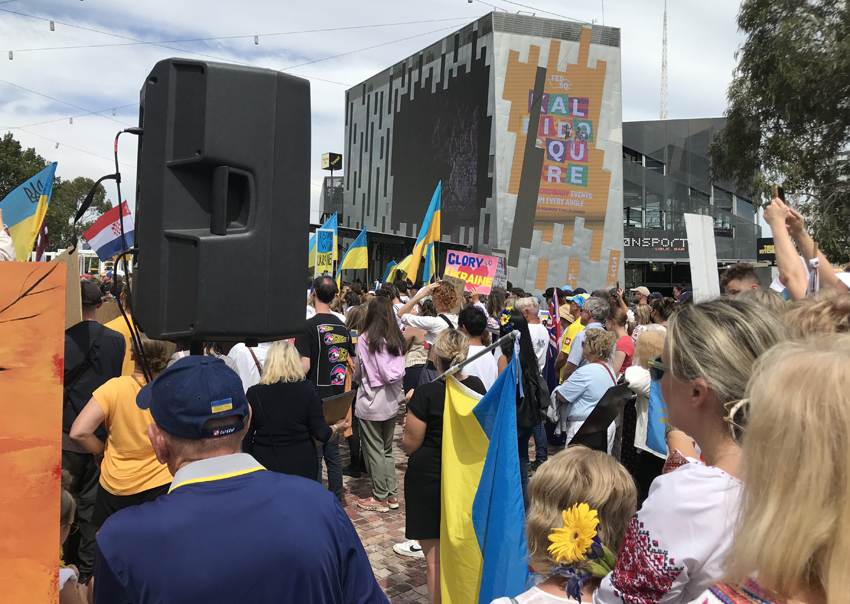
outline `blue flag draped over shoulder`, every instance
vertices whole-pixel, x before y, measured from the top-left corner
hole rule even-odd
[[[483,399],[453,378],[448,378],[444,423],[442,472],[441,563],[440,567],[442,599],[445,604],[489,603],[500,597],[513,597],[523,592],[528,574],[525,520],[517,450],[516,399],[516,356]]]
[[[666,415],[666,407],[662,396],[659,382],[651,381],[650,388],[646,442],[646,447],[662,456],[666,457],[668,452],[665,438],[667,422]]]

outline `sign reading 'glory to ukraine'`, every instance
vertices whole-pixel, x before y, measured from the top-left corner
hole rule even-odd
[[[498,258],[465,252],[449,251],[447,257],[445,275],[455,277],[466,281],[466,290],[475,287],[480,294],[486,295],[490,294],[498,263]]]

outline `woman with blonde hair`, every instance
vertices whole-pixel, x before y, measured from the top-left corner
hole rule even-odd
[[[639,336],[646,331],[651,324],[651,314],[652,308],[647,303],[642,305],[637,305],[634,310],[635,322],[636,323],[630,334],[634,342],[636,343]]]
[[[157,460],[148,435],[148,427],[153,421],[150,411],[141,409],[136,404],[136,396],[147,383],[139,360],[143,356],[154,379],[166,368],[169,357],[168,342],[150,339],[140,332],[141,356],[134,340],[132,344],[132,358],[135,366],[133,374],[111,379],[92,393],[92,397],[73,423],[69,433],[71,440],[103,461],[99,464],[101,471],[91,523],[99,529],[109,516],[122,509],[154,500],[168,491],[172,478],[167,466]],[[105,444],[94,433],[102,423],[108,433]]]
[[[730,548],[734,535],[734,523],[741,491],[740,470],[741,451],[735,442],[724,419],[725,406],[744,397],[747,384],[757,359],[774,345],[784,340],[784,330],[778,319],[751,303],[730,299],[719,299],[699,304],[685,305],[670,318],[662,355],[649,360],[651,377],[660,387],[668,422],[692,437],[700,448],[705,463],[692,459],[674,471],[657,477],[652,484],[649,495],[630,525],[614,571],[604,579],[594,598],[597,603],[616,604],[631,602],[674,604],[691,601],[722,576],[722,563]]]
[[[833,293],[809,297],[790,305],[784,319],[791,339],[800,339],[817,335],[823,335],[837,333],[850,333],[850,295]]]
[[[402,443],[409,457],[404,483],[406,499],[406,537],[410,540],[418,540],[427,563],[427,583],[431,604],[437,604],[441,601],[440,588],[439,546],[441,509],[441,473],[443,416],[446,393],[445,379],[438,379],[432,382],[421,384],[414,390],[407,407]],[[431,359],[440,374],[467,358],[469,343],[468,337],[456,329],[446,329],[439,334],[431,350]],[[465,387],[479,394],[486,394],[486,389],[479,378],[458,372],[453,376]],[[409,548],[413,547],[409,541],[396,547]]]
[[[565,433],[567,446],[606,392],[610,388],[616,385],[617,379],[611,365],[615,346],[617,341],[617,334],[601,329],[589,329],[583,346],[582,357],[589,362],[573,372],[567,380],[555,389],[555,399],[557,403],[557,413],[550,413],[549,418],[557,424],[555,435]],[[608,429],[607,440],[607,452],[611,453],[617,426],[612,422]]]
[[[260,383],[248,389],[246,395],[252,409],[251,423],[243,441],[243,451],[250,454],[267,469],[279,472],[316,480],[319,470],[314,439],[323,443],[335,438],[348,427],[349,421],[344,419],[329,427],[325,420],[322,409],[322,401],[312,381],[305,378],[299,353],[289,341],[276,341],[268,350]]]
[[[740,417],[748,416],[743,435],[741,472],[744,482],[740,512],[730,552],[725,560],[725,583],[716,585],[696,600],[701,603],[794,602],[805,604],[850,604],[850,474],[848,460],[850,441],[850,334],[813,338],[787,346],[777,346],[760,359],[747,388],[746,399],[731,406],[729,428],[739,434]]]
[[[564,512],[569,520],[575,507],[585,505],[591,510],[595,510],[597,523],[594,531],[599,541],[615,554],[619,550],[630,521],[637,508],[637,501],[635,485],[625,468],[609,455],[580,446],[576,446],[559,452],[536,471],[529,483],[530,502],[526,522],[529,566],[534,570],[536,585],[513,600],[519,604],[554,604],[567,601],[567,590],[571,573],[588,576],[579,588],[582,601],[592,602],[591,594],[602,578],[593,576],[586,561],[571,562],[575,572],[563,572],[561,567],[565,560],[554,555],[558,532],[570,527],[565,525]],[[500,598],[492,604],[509,604],[509,598]]]
[[[658,330],[642,333],[637,340],[633,364],[625,372],[625,383],[636,395],[634,402],[627,403],[624,412],[621,452],[621,461],[637,482],[640,504],[648,495],[650,486],[654,479],[661,474],[667,456],[657,452],[646,445],[648,424],[650,387],[651,383],[648,361],[662,353],[667,332]]]

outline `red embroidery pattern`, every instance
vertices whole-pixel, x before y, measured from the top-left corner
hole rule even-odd
[[[631,521],[621,548],[617,564],[611,576],[611,584],[625,604],[656,604],[669,591],[677,577],[685,567],[675,565],[675,560],[669,557],[668,551],[659,547],[658,541],[652,540],[643,523],[635,516]]]

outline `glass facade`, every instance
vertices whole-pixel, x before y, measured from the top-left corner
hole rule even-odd
[[[723,182],[711,183],[709,171],[708,147],[716,132],[726,124],[723,118],[629,122],[623,123],[623,173],[625,260],[632,263],[652,262],[651,272],[664,273],[659,263],[668,262],[676,264],[689,262],[684,214],[689,213],[708,215],[713,218],[718,261],[725,263],[739,261],[756,261],[756,239],[761,236],[761,229],[756,223],[756,213],[748,194],[736,191],[733,183]]]

